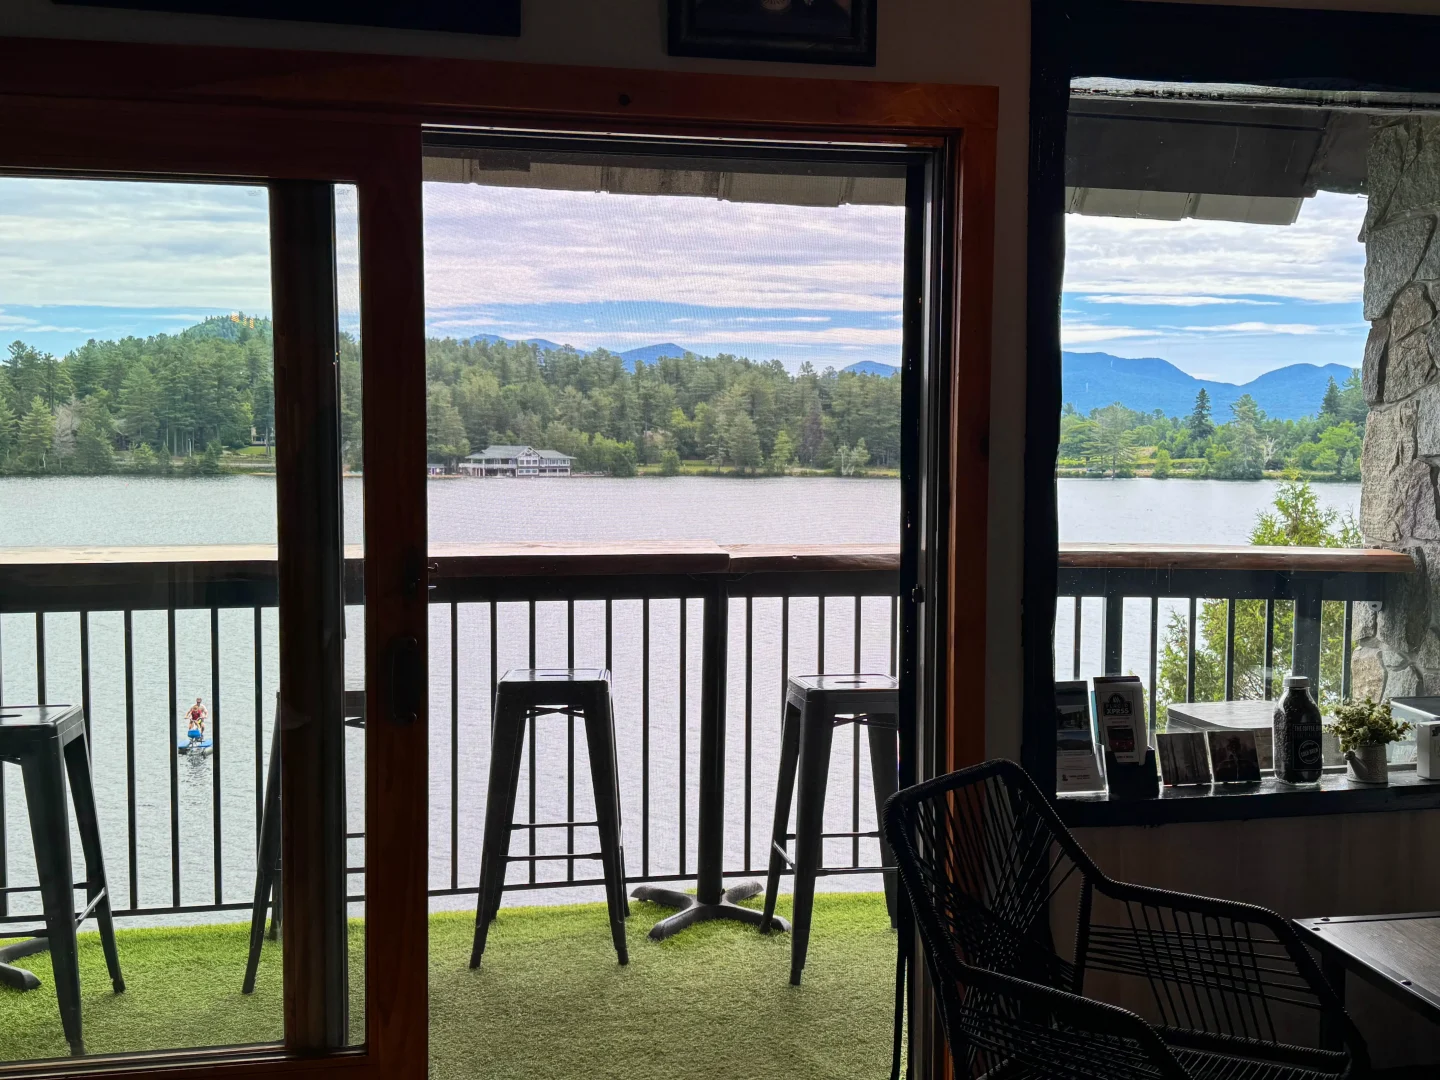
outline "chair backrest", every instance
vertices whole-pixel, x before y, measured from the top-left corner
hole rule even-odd
[[[1074,987],[1074,966],[1057,954],[1049,939],[1050,902],[1057,892],[1096,871],[1032,780],[1014,762],[995,760],[897,792],[885,806],[885,829],[920,920],[931,919],[937,947],[960,962],[1068,991]]]

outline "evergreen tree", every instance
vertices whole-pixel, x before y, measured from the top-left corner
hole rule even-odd
[[[17,419],[6,399],[5,394],[0,394],[0,466],[8,465],[17,442]]]
[[[44,472],[53,457],[53,447],[55,432],[54,416],[41,398],[37,396],[32,399],[31,408],[20,421],[18,437],[18,464],[21,469],[28,472]]]
[[[777,475],[783,475],[792,464],[794,456],[794,445],[788,432],[782,428],[777,434],[774,441],[772,451],[766,463],[768,472]]]
[[[1192,438],[1198,440],[1202,440],[1210,437],[1214,430],[1214,425],[1211,420],[1211,404],[1207,391],[1202,387],[1197,393],[1193,409],[1188,419],[1188,428]]]
[[[1320,413],[1322,417],[1333,421],[1339,419],[1342,404],[1341,391],[1332,375],[1328,381],[1326,390],[1323,397]]]
[[[114,471],[114,457],[113,453],[114,425],[102,397],[91,397],[80,407],[76,431],[73,467],[76,471],[88,474],[103,474]]]

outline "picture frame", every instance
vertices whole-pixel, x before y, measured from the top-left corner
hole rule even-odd
[[[391,29],[432,31],[518,37],[521,31],[521,0],[472,0],[466,4],[449,0],[410,0],[402,5],[382,0],[51,0],[57,4],[257,19],[316,22],[337,25],[371,26]]]
[[[1204,732],[1170,732],[1157,734],[1157,748],[1163,783],[1168,786],[1209,785],[1212,781],[1207,740]]]
[[[876,0],[668,0],[668,51],[670,55],[752,60],[876,66]]]
[[[1206,730],[1213,778],[1215,783],[1257,783],[1261,780],[1259,750],[1254,729],[1225,729]]]

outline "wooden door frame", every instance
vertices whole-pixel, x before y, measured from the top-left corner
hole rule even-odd
[[[196,1050],[98,1062],[45,1062],[0,1067],[5,1074],[149,1076],[162,1069],[200,1078],[272,1075],[423,1076],[427,1067],[427,719],[424,695],[412,723],[392,723],[386,644],[413,636],[424,666],[427,629],[424,471],[425,449],[421,133],[426,124],[900,145],[937,150],[946,174],[935,195],[936,346],[945,363],[946,400],[937,424],[940,538],[927,607],[939,664],[925,679],[939,719],[932,760],[950,769],[984,758],[984,714],[961,703],[983,700],[995,167],[998,91],[993,87],[749,76],[535,65],[451,59],[0,38],[0,169],[96,175],[326,180],[357,185],[360,217],[364,401],[387,403],[387,424],[365,423],[367,690],[367,864],[386,866],[385,886],[367,889],[367,926],[386,928],[366,943],[366,1047],[317,1059],[279,1048]]]

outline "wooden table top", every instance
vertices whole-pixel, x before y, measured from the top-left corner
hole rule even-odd
[[[1390,993],[1394,997],[1433,1018],[1440,1018],[1440,911],[1409,914],[1318,918],[1296,920],[1297,927],[1308,942],[1340,959],[1346,968]]]

